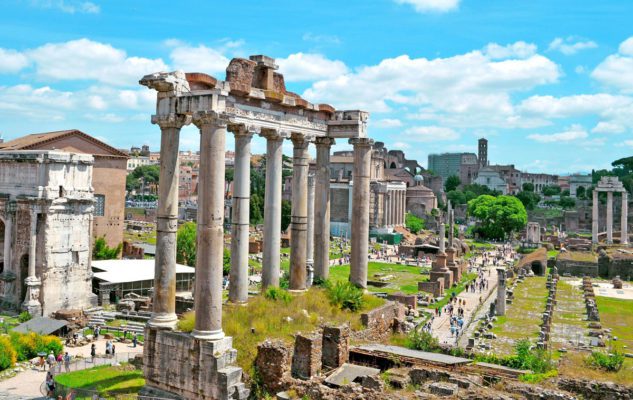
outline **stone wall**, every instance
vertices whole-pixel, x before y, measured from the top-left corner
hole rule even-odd
[[[331,327],[327,326],[323,328],[322,351],[322,366],[325,368],[337,368],[344,364],[349,358],[350,334],[350,329],[349,325],[342,325],[337,327]]]
[[[395,319],[404,320],[405,316],[405,308],[403,305],[396,302],[388,302],[382,306],[361,315],[361,321],[366,330],[352,333],[354,338],[362,338],[368,340],[379,340],[388,336],[393,332]]]
[[[173,397],[196,400],[244,399],[248,397],[249,392],[241,381],[242,375],[242,369],[235,366],[237,353],[232,347],[232,338],[228,337],[215,341],[201,341],[186,333],[169,331],[163,331],[146,328],[145,333],[145,347],[143,355],[144,372],[146,383],[143,393],[158,396]]]
[[[598,264],[596,263],[585,262],[581,261],[565,260],[558,259],[556,263],[558,270],[559,274],[570,274],[574,276],[585,276],[598,277]]]
[[[292,359],[291,372],[293,377],[301,379],[309,379],[313,376],[317,375],[321,369],[322,348],[322,339],[320,334],[306,335],[298,334],[295,338],[295,345]]]

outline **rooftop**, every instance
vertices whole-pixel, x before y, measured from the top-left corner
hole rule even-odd
[[[58,320],[45,317],[36,317],[17,326],[13,330],[14,332],[23,333],[33,332],[37,333],[41,335],[48,335],[53,333],[57,331],[68,324],[68,322],[64,320]]]
[[[139,260],[135,259],[127,260],[108,260],[92,261],[92,268],[94,272],[94,277],[102,281],[110,283],[123,283],[140,281],[153,280],[155,273],[154,265],[155,261],[152,259],[147,259]],[[176,264],[176,273],[195,273],[195,269],[186,265]]]

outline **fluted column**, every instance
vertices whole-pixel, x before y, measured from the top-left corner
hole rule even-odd
[[[239,127],[233,131],[235,138],[235,148],[234,179],[231,236],[231,264],[229,286],[229,301],[242,304],[248,300],[248,286],[249,282],[248,275],[249,235],[250,205],[250,166],[252,133],[248,132],[245,127]]]
[[[37,234],[39,209],[35,206],[31,208],[29,253],[28,264],[28,275],[25,280],[26,288],[27,290],[22,308],[34,316],[41,316],[42,312],[41,304],[39,300],[40,294],[41,280],[36,275]]]
[[[223,245],[225,158],[226,122],[218,117],[215,112],[202,111],[194,114],[194,122],[200,130],[200,157],[198,199],[196,269],[194,306],[195,312],[195,325],[192,335],[197,338],[208,340],[216,340],[224,337],[222,326],[222,291],[223,269]]]
[[[176,274],[176,237],[177,229],[179,172],[178,157],[179,137],[181,128],[190,122],[190,116],[175,114],[152,116],[152,123],[160,125],[161,131],[160,165],[158,193],[157,228],[153,301],[153,313],[148,323],[149,327],[173,329],[178,321],[175,311]]]
[[[598,237],[599,231],[599,211],[598,207],[599,203],[598,192],[595,188],[593,191],[592,212],[592,242],[597,244],[599,241]]]
[[[308,189],[307,212],[307,228],[306,251],[306,263],[307,273],[306,286],[309,287],[312,285],[314,274],[314,218],[315,196],[315,178],[314,174],[308,174]]]
[[[329,273],[330,222],[330,150],[333,143],[334,145],[334,139],[327,137],[319,137],[315,139],[316,151],[316,177],[314,220],[314,277],[323,280],[328,279]]]
[[[280,264],[281,228],[282,177],[282,145],[284,136],[275,131],[269,130],[262,130],[262,134],[267,140],[266,171],[265,201],[264,210],[263,266],[262,281],[262,286],[264,289],[270,286],[279,286]]]
[[[359,288],[367,288],[368,249],[369,227],[370,174],[371,162],[371,153],[373,140],[368,138],[353,138],[348,141],[354,148],[353,198],[353,216],[352,220],[350,281]]]
[[[307,204],[308,192],[307,188],[308,168],[308,148],[309,142],[304,135],[292,134],[293,150],[293,168],[292,191],[291,218],[291,237],[290,260],[290,279],[289,290],[306,290],[306,277],[307,271],[306,267],[307,223]]]
[[[607,194],[607,203],[606,218],[607,240],[607,244],[613,244],[613,191],[608,191]]]
[[[11,250],[12,236],[13,214],[6,210],[4,224],[5,228],[4,233],[4,268],[5,271],[11,271]],[[8,201],[5,206],[6,208],[8,205]]]
[[[621,238],[620,240],[621,244],[628,244],[628,194],[625,190],[622,194],[622,205],[621,210],[622,208],[621,223]]]

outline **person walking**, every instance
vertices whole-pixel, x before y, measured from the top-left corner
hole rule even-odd
[[[66,352],[63,357],[63,360],[66,372],[70,372],[70,362],[71,358],[68,352]]]
[[[91,346],[91,353],[92,362],[94,363],[96,355],[96,345],[93,343]]]
[[[133,337],[133,347],[135,348],[137,347],[138,337],[136,333],[135,333]]]
[[[53,351],[50,351],[50,352],[47,358],[47,363],[49,368],[49,372],[52,370],[56,362],[56,358],[54,355]]]

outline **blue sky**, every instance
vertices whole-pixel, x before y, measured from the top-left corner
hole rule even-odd
[[[428,153],[447,151],[476,151],[476,139],[485,135],[490,141],[489,158],[493,163],[514,163],[518,168],[535,172],[568,173],[608,167],[612,160],[633,154],[633,1],[543,0],[440,0],[296,1],[183,2],[149,1],[7,0],[0,15],[0,131],[6,140],[32,132],[77,128],[119,147],[146,144],[158,150],[159,129],[148,122],[154,108],[154,94],[136,83],[141,76],[155,71],[181,69],[208,73],[222,79],[229,59],[262,53],[276,58],[289,89],[314,102],[327,102],[340,109],[360,108],[371,112],[370,135],[391,148],[400,148],[425,166]],[[184,128],[180,148],[197,150],[198,135],[194,127]],[[264,152],[264,140],[257,138],[253,151]],[[337,150],[348,146],[338,143]]]

